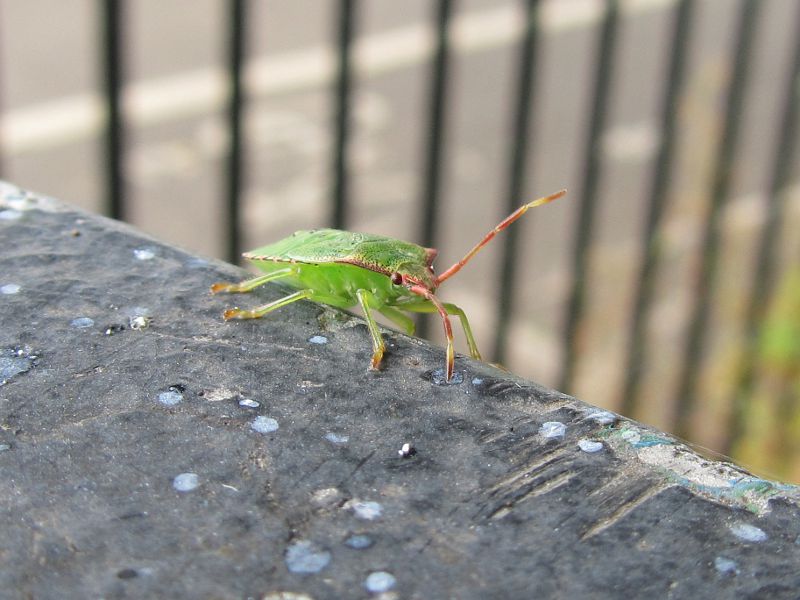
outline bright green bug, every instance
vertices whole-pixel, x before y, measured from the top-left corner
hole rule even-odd
[[[370,368],[376,371],[379,367],[386,348],[371,310],[376,310],[410,334],[414,333],[414,322],[403,312],[422,313],[438,312],[442,320],[447,341],[446,362],[446,380],[450,382],[454,371],[454,350],[452,328],[448,315],[458,316],[463,327],[472,358],[480,360],[480,355],[466,315],[461,308],[453,304],[441,302],[434,293],[440,284],[455,274],[498,233],[522,216],[528,209],[545,204],[563,196],[567,192],[563,190],[521,206],[492,230],[460,260],[440,275],[435,275],[432,266],[437,250],[382,236],[327,229],[300,231],[278,242],[258,248],[242,255],[267,274],[238,283],[216,283],[211,288],[211,292],[248,292],[270,281],[282,279],[284,283],[299,291],[251,310],[229,309],[223,315],[225,320],[259,318],[276,309],[302,299],[307,299],[341,308],[348,308],[360,303],[372,339],[373,351]]]

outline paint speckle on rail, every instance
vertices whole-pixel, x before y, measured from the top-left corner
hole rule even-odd
[[[581,450],[587,453],[594,453],[602,450],[603,446],[602,442],[596,441],[594,440],[582,439],[578,441],[578,445]]]
[[[77,329],[85,329],[94,326],[95,322],[94,320],[88,317],[77,317],[70,322],[70,326]]]
[[[350,500],[345,504],[345,508],[351,509],[357,518],[365,520],[378,520],[382,515],[383,511],[383,507],[380,503],[373,501]]]
[[[274,418],[263,416],[257,416],[251,423],[250,428],[258,433],[265,434],[273,432],[279,429],[279,424]]]
[[[155,258],[156,252],[154,248],[146,247],[138,248],[133,250],[134,257],[138,260],[145,261]]]
[[[313,542],[305,540],[299,540],[292,543],[287,549],[285,555],[285,564],[290,572],[298,574],[311,574],[318,573],[330,563],[331,557],[330,553]]]
[[[349,435],[338,434],[333,432],[329,432],[324,436],[326,440],[334,444],[340,445],[348,443],[349,439]]]
[[[391,574],[384,571],[377,571],[369,574],[364,582],[364,586],[370,593],[380,593],[388,591],[396,585],[396,578]]]
[[[738,566],[736,562],[726,557],[719,556],[715,558],[714,564],[715,568],[720,574],[727,575],[736,575],[740,572]]]
[[[566,431],[566,424],[556,421],[552,421],[550,422],[546,422],[542,424],[539,430],[540,435],[547,439],[555,439],[564,438]]]
[[[761,529],[753,525],[742,523],[735,523],[729,527],[732,534],[743,541],[755,543],[759,543],[768,539],[767,534]]]
[[[199,486],[199,476],[195,473],[188,472],[177,475],[173,480],[173,487],[176,491],[183,492],[187,492],[192,491]]]
[[[158,394],[158,401],[163,404],[167,406],[174,406],[180,403],[183,399],[183,394],[176,390],[172,388],[168,390]]]

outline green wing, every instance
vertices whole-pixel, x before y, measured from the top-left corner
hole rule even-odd
[[[265,260],[294,261],[313,264],[337,262],[352,264],[380,272],[390,273],[409,263],[425,264],[427,254],[425,249],[415,244],[379,235],[349,232],[332,229],[301,230],[290,236],[272,244],[258,248],[244,254],[245,258],[252,260]]]

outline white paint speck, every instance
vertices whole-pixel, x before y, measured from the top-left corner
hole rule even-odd
[[[300,574],[309,574],[318,573],[328,565],[331,559],[330,553],[313,542],[304,540],[300,540],[292,543],[287,549],[285,555],[285,562],[287,567],[290,572]]]
[[[70,322],[71,327],[80,329],[93,327],[95,323],[94,320],[88,317],[79,317],[74,319]]]
[[[620,437],[632,445],[638,444],[641,440],[641,434],[638,430],[634,429],[630,429],[623,431]]]
[[[0,452],[10,450],[10,445],[6,444],[0,444]]]
[[[566,431],[566,425],[562,422],[546,422],[541,425],[539,432],[545,439],[553,439],[564,438]]]
[[[0,293],[7,295],[12,295],[16,294],[21,290],[21,286],[17,284],[6,284],[0,287]]]
[[[314,335],[308,339],[309,342],[315,344],[320,344],[318,345],[327,344],[328,342],[328,338],[324,336],[320,335]]]
[[[164,392],[159,393],[158,397],[158,401],[163,404],[169,406],[173,406],[178,404],[183,400],[183,396],[180,392],[173,390],[169,390]]]
[[[153,259],[156,255],[154,249],[150,248],[138,248],[133,250],[133,253],[136,259],[144,261]]]
[[[482,384],[484,380],[483,379],[479,377],[474,377],[471,382],[474,386],[478,386]]]
[[[596,441],[594,440],[582,439],[578,441],[578,445],[581,450],[588,453],[594,453],[602,450],[603,446],[602,442]]]
[[[189,472],[185,473],[182,473],[176,476],[173,480],[173,485],[174,489],[180,492],[188,492],[196,489],[199,485],[199,478],[197,474]]]
[[[279,424],[274,418],[263,416],[257,416],[250,424],[251,429],[259,433],[265,434],[273,432],[279,429]]]
[[[325,435],[325,439],[330,442],[334,444],[346,444],[349,440],[349,436],[335,433],[334,432],[330,432]]]
[[[737,563],[731,559],[719,556],[715,558],[714,564],[717,571],[722,574],[729,575],[735,575],[739,573],[739,569]]]
[[[330,487],[317,490],[312,493],[311,498],[312,503],[318,506],[328,508],[338,504],[343,496],[342,492],[337,487]]]
[[[759,543],[767,540],[768,536],[762,529],[752,525],[744,523],[737,523],[730,526],[729,528],[733,535],[747,542]]]
[[[375,520],[381,517],[383,511],[383,507],[380,503],[372,501],[364,501],[352,500],[346,503],[345,507],[352,509],[356,517],[365,520]]]
[[[250,408],[258,408],[260,405],[260,403],[254,400],[250,399],[243,398],[239,400],[238,404],[243,407]]]
[[[206,401],[211,402],[219,402],[227,400],[233,398],[237,393],[227,388],[218,388],[216,389],[208,390],[204,392],[203,396]]]
[[[380,593],[385,592],[393,588],[396,584],[396,578],[391,574],[384,571],[378,571],[370,574],[364,582],[364,586],[370,593]]]
[[[0,220],[4,220],[9,221],[20,219],[22,215],[20,211],[9,209],[0,211]]]
[[[603,425],[607,425],[615,423],[618,419],[617,415],[609,411],[593,411],[589,413],[585,418],[593,420],[596,422]]]
[[[131,329],[139,331],[147,328],[151,322],[151,318],[147,316],[141,315],[140,315],[129,318],[129,325]]]
[[[416,455],[416,450],[412,444],[408,443],[404,443],[398,451],[398,455],[403,458],[407,458]]]

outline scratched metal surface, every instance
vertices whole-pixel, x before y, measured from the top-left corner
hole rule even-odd
[[[463,357],[457,358],[458,385],[437,384],[444,351],[388,331],[389,350],[382,373],[368,373],[369,337],[361,319],[302,301],[258,322],[221,322],[221,310],[236,303],[247,307],[282,294],[276,285],[247,296],[209,296],[209,284],[243,276],[235,267],[195,257],[116,224],[4,185],[0,190],[0,382],[0,598],[265,598],[710,597],[796,598],[800,583],[799,489],[758,479],[731,465],[707,461],[665,435]],[[417,453],[399,454],[407,442]]]

